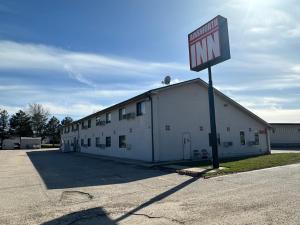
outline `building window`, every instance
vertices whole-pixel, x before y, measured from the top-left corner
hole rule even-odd
[[[81,146],[84,146],[84,139],[81,139]]]
[[[227,132],[230,132],[230,127],[227,127]]]
[[[96,126],[99,126],[100,124],[100,117],[96,117]]]
[[[136,115],[139,116],[144,115],[146,113],[145,102],[138,102],[136,105]]]
[[[246,144],[245,137],[245,132],[244,131],[240,131],[240,143],[241,145],[245,145]]]
[[[200,126],[200,131],[203,131],[203,126]]]
[[[252,130],[252,128],[249,128],[249,132],[253,131]]]
[[[126,109],[125,108],[121,108],[120,110],[119,108],[119,120],[125,119],[124,118],[124,117],[126,113]]]
[[[106,138],[106,147],[111,147],[111,137],[109,136],[107,137]]]
[[[100,144],[100,138],[98,137],[97,136],[95,140],[96,144],[95,142],[96,146],[97,148]]]
[[[111,123],[111,113],[106,113],[106,123]]]
[[[170,131],[170,125],[166,125],[165,128],[166,131]]]
[[[257,131],[255,134],[255,144],[258,145],[259,145],[259,133]]]
[[[84,121],[82,121],[81,124],[81,128],[84,129],[85,129],[84,125]]]
[[[88,147],[92,146],[91,145],[91,138],[88,138]]]
[[[126,148],[126,136],[125,135],[121,135],[120,137],[119,135],[119,148]]]
[[[91,119],[89,119],[88,122],[88,128],[91,128]]]

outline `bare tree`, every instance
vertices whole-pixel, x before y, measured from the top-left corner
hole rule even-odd
[[[49,115],[49,111],[40,104],[35,103],[33,104],[29,104],[29,109],[28,111],[31,117],[31,120],[32,128],[34,136],[39,137],[45,138],[46,132],[46,126],[48,119]]]

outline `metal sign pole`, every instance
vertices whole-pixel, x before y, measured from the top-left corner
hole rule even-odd
[[[211,132],[211,140],[212,152],[213,164],[213,168],[215,169],[219,168],[218,146],[217,139],[216,123],[215,116],[214,94],[211,71],[211,67],[210,66],[208,67],[209,83],[208,91],[209,101],[210,120]]]

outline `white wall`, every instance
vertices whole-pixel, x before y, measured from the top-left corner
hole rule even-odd
[[[206,149],[210,151],[208,134],[210,131],[210,126],[207,89],[199,84],[194,83],[187,85],[181,86],[164,90],[158,94],[153,98],[155,103],[154,112],[155,120],[155,159],[158,161],[177,160],[183,158],[183,149],[182,136],[184,132],[189,132],[191,136],[191,150],[199,150]],[[239,132],[245,130],[246,142],[254,140],[254,131],[264,130],[266,126],[255,120],[246,113],[242,111],[218,96],[215,96],[217,130],[221,138],[221,146],[219,146],[219,151],[220,157],[227,157],[243,155],[261,154],[269,149],[266,139],[267,134],[259,134],[260,140],[260,144],[256,146],[241,146]],[[225,148],[222,143],[225,141],[232,141],[234,146]],[[166,125],[170,125],[170,131],[165,130]],[[223,107],[225,102],[228,107]],[[230,131],[225,130],[230,126]],[[203,131],[199,130],[202,125]],[[251,133],[249,130],[251,127]]]
[[[147,161],[152,161],[151,127],[151,108],[149,100],[145,98],[146,114],[141,116],[137,116],[133,119],[126,120],[128,119],[119,120],[118,109],[111,111],[112,117],[111,122],[103,126],[96,126],[96,117],[91,119],[91,128],[81,129],[81,124],[79,127],[79,146],[83,137],[84,142],[87,146],[88,138],[91,138],[91,147],[81,147],[81,152],[109,156],[133,159]],[[106,136],[111,136],[111,147],[102,148],[96,147],[96,137],[100,137],[100,143],[104,145]],[[129,150],[125,148],[119,148],[119,135],[126,135],[126,142],[131,146]],[[73,142],[73,138],[77,136],[77,132],[71,132],[67,134],[63,134],[62,139],[66,141]],[[126,113],[132,112],[136,113],[136,103],[131,103],[125,107],[126,109]],[[100,116],[101,120],[105,121],[105,114]],[[85,125],[87,126],[89,120],[85,120]]]

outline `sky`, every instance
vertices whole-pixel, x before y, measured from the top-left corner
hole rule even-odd
[[[67,115],[77,119],[134,96],[150,89],[162,86],[161,82],[166,75],[170,75],[173,83],[199,77],[207,82],[207,69],[200,72],[190,71],[189,66],[187,34],[218,15],[222,15],[228,19],[231,59],[212,67],[214,86],[227,95],[268,122],[300,122],[300,1],[292,0],[283,1],[275,0],[230,0],[226,1],[216,0],[205,1],[195,0],[184,1],[178,0],[156,0],[148,1],[130,0],[124,1],[118,0],[80,0],[74,1],[68,0],[28,1],[0,0],[0,107],[12,114],[21,109],[26,110],[29,103],[38,103],[43,105],[54,115],[61,119]]]

